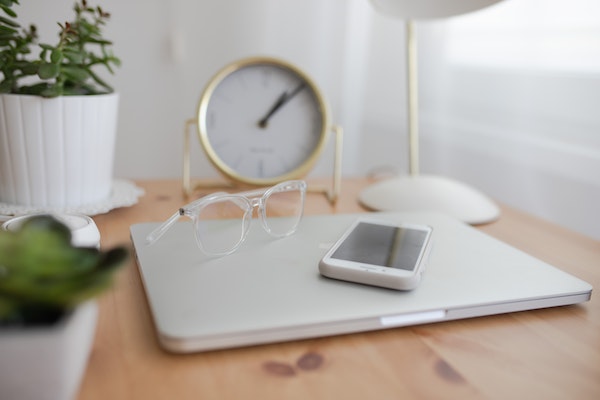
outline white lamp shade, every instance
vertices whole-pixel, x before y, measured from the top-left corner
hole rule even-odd
[[[385,14],[407,19],[425,19],[447,17],[466,13],[481,9],[501,1],[502,0],[371,0],[377,10]]]

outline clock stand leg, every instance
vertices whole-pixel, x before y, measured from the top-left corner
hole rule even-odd
[[[232,183],[224,182],[223,181],[203,182],[192,187],[191,178],[191,149],[190,130],[192,126],[196,124],[196,119],[187,119],[184,125],[184,142],[182,183],[183,193],[186,198],[191,196],[197,189],[233,188],[236,186]],[[323,193],[331,204],[335,205],[338,199],[341,188],[341,177],[343,141],[343,129],[336,124],[331,127],[335,137],[333,174],[331,187],[309,187],[309,191]]]
[[[196,119],[189,119],[185,121],[184,130],[184,140],[183,163],[182,183],[183,193],[186,198],[191,197],[196,190],[203,189],[210,189],[235,188],[234,184],[220,180],[210,181],[204,181],[193,186],[191,180],[191,149],[190,130],[196,123]]]
[[[309,186],[308,191],[314,192],[323,193],[327,198],[331,205],[336,205],[341,190],[342,162],[343,138],[343,129],[338,125],[333,125],[331,128],[335,136],[334,159],[332,182],[330,188],[321,186],[315,187]]]

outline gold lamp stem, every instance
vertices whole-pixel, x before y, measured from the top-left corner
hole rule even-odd
[[[409,212],[416,211],[434,211],[448,214],[465,222],[475,224],[489,222],[498,218],[500,210],[494,202],[482,193],[461,182],[438,176],[419,173],[419,143],[417,57],[417,40],[412,17],[426,11],[433,16],[440,10],[431,6],[430,1],[387,1],[371,0],[377,4],[383,5],[383,10],[394,15],[406,17],[405,25],[406,33],[406,60],[408,147],[409,174],[375,182],[360,193],[359,200],[364,206],[372,210]],[[446,3],[470,3],[474,6],[480,3],[490,4],[496,0],[453,2]],[[414,13],[406,12],[407,5],[418,11]]]
[[[418,112],[418,83],[417,60],[417,51],[416,38],[414,30],[414,25],[412,20],[406,20],[406,49],[407,77],[408,126],[409,164],[409,172],[411,176],[415,176],[419,174],[419,135]]]

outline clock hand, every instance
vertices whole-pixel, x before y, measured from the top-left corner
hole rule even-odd
[[[283,92],[264,117],[258,122],[258,126],[262,128],[266,128],[268,121],[269,118],[287,101],[288,93],[286,90],[285,92]]]
[[[262,128],[266,128],[269,120],[273,114],[274,114],[285,104],[290,100],[307,85],[305,82],[301,82],[292,92],[285,91],[281,94],[277,100],[266,114],[262,119],[258,121],[258,126]]]

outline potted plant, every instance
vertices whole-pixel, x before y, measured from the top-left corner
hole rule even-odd
[[[0,229],[0,397],[9,399],[69,399],[75,395],[83,375],[95,333],[97,306],[93,298],[109,286],[116,270],[121,266],[128,254],[125,248],[119,247],[104,252],[97,247],[78,247],[72,243],[70,229],[60,221],[49,215],[37,215],[28,218],[14,231]]]
[[[85,0],[77,0],[74,6],[74,17],[71,21],[58,24],[59,35],[55,44],[38,43],[37,31],[34,24],[25,29],[16,21],[17,15],[13,7],[19,0],[0,0],[0,155],[0,203],[54,208],[77,207],[106,200],[111,194],[118,102],[118,96],[97,70],[98,68],[113,73],[113,67],[121,65],[111,50],[112,43],[103,37],[102,28],[111,16],[100,7],[90,7]]]

